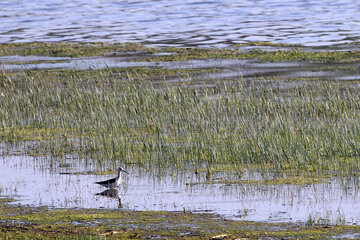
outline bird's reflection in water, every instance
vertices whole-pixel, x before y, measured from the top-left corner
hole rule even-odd
[[[114,188],[109,188],[111,189],[108,189],[102,192],[95,194],[98,195],[103,196],[116,199],[118,200],[118,207],[121,208],[122,208],[121,197],[121,193],[118,189]]]

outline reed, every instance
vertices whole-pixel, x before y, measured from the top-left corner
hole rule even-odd
[[[195,171],[205,167],[211,173],[213,167],[225,164],[236,169],[253,168],[322,174],[330,171],[339,174],[350,174],[359,172],[360,131],[360,98],[355,87],[344,84],[315,82],[301,88],[283,89],[268,88],[261,84],[257,86],[245,84],[241,79],[201,85],[174,83],[157,83],[139,78],[126,78],[117,71],[108,68],[99,74],[80,75],[70,74],[66,77],[42,72],[24,72],[22,76],[12,79],[3,74],[1,78],[0,117],[0,135],[6,146],[1,148],[3,154],[13,151],[10,143],[25,143],[16,145],[16,149],[24,154],[46,154],[58,159],[70,154],[93,160],[98,164],[113,163],[139,164],[145,167],[170,168],[185,167]]]

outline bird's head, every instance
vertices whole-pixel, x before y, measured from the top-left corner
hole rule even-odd
[[[128,174],[130,174],[128,172],[123,169],[125,168],[119,167],[118,170],[119,174],[120,172],[124,172]]]

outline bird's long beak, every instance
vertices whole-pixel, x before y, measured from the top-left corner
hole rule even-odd
[[[130,175],[130,173],[124,170],[121,171],[124,172]]]

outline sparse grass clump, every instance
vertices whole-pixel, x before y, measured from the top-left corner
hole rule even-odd
[[[330,171],[337,173],[346,174],[358,172],[360,142],[359,119],[360,99],[356,89],[334,83],[321,84],[316,82],[306,87],[284,90],[267,88],[263,86],[248,86],[241,80],[201,87],[181,84],[167,84],[157,85],[147,80],[119,77],[113,71],[109,79],[103,74],[87,76],[87,74],[56,77],[51,75],[27,72],[21,77],[11,78],[3,74],[1,78],[0,100],[0,138],[7,143],[26,142],[22,147],[25,154],[49,154],[56,158],[61,158],[66,154],[76,154],[84,158],[91,158],[102,164],[109,159],[120,160],[124,163],[161,167],[187,167],[194,171],[204,167],[209,168],[221,164],[236,168],[256,167],[264,169],[287,170],[293,172],[301,171],[316,174]],[[10,149],[3,148],[3,154]]]

